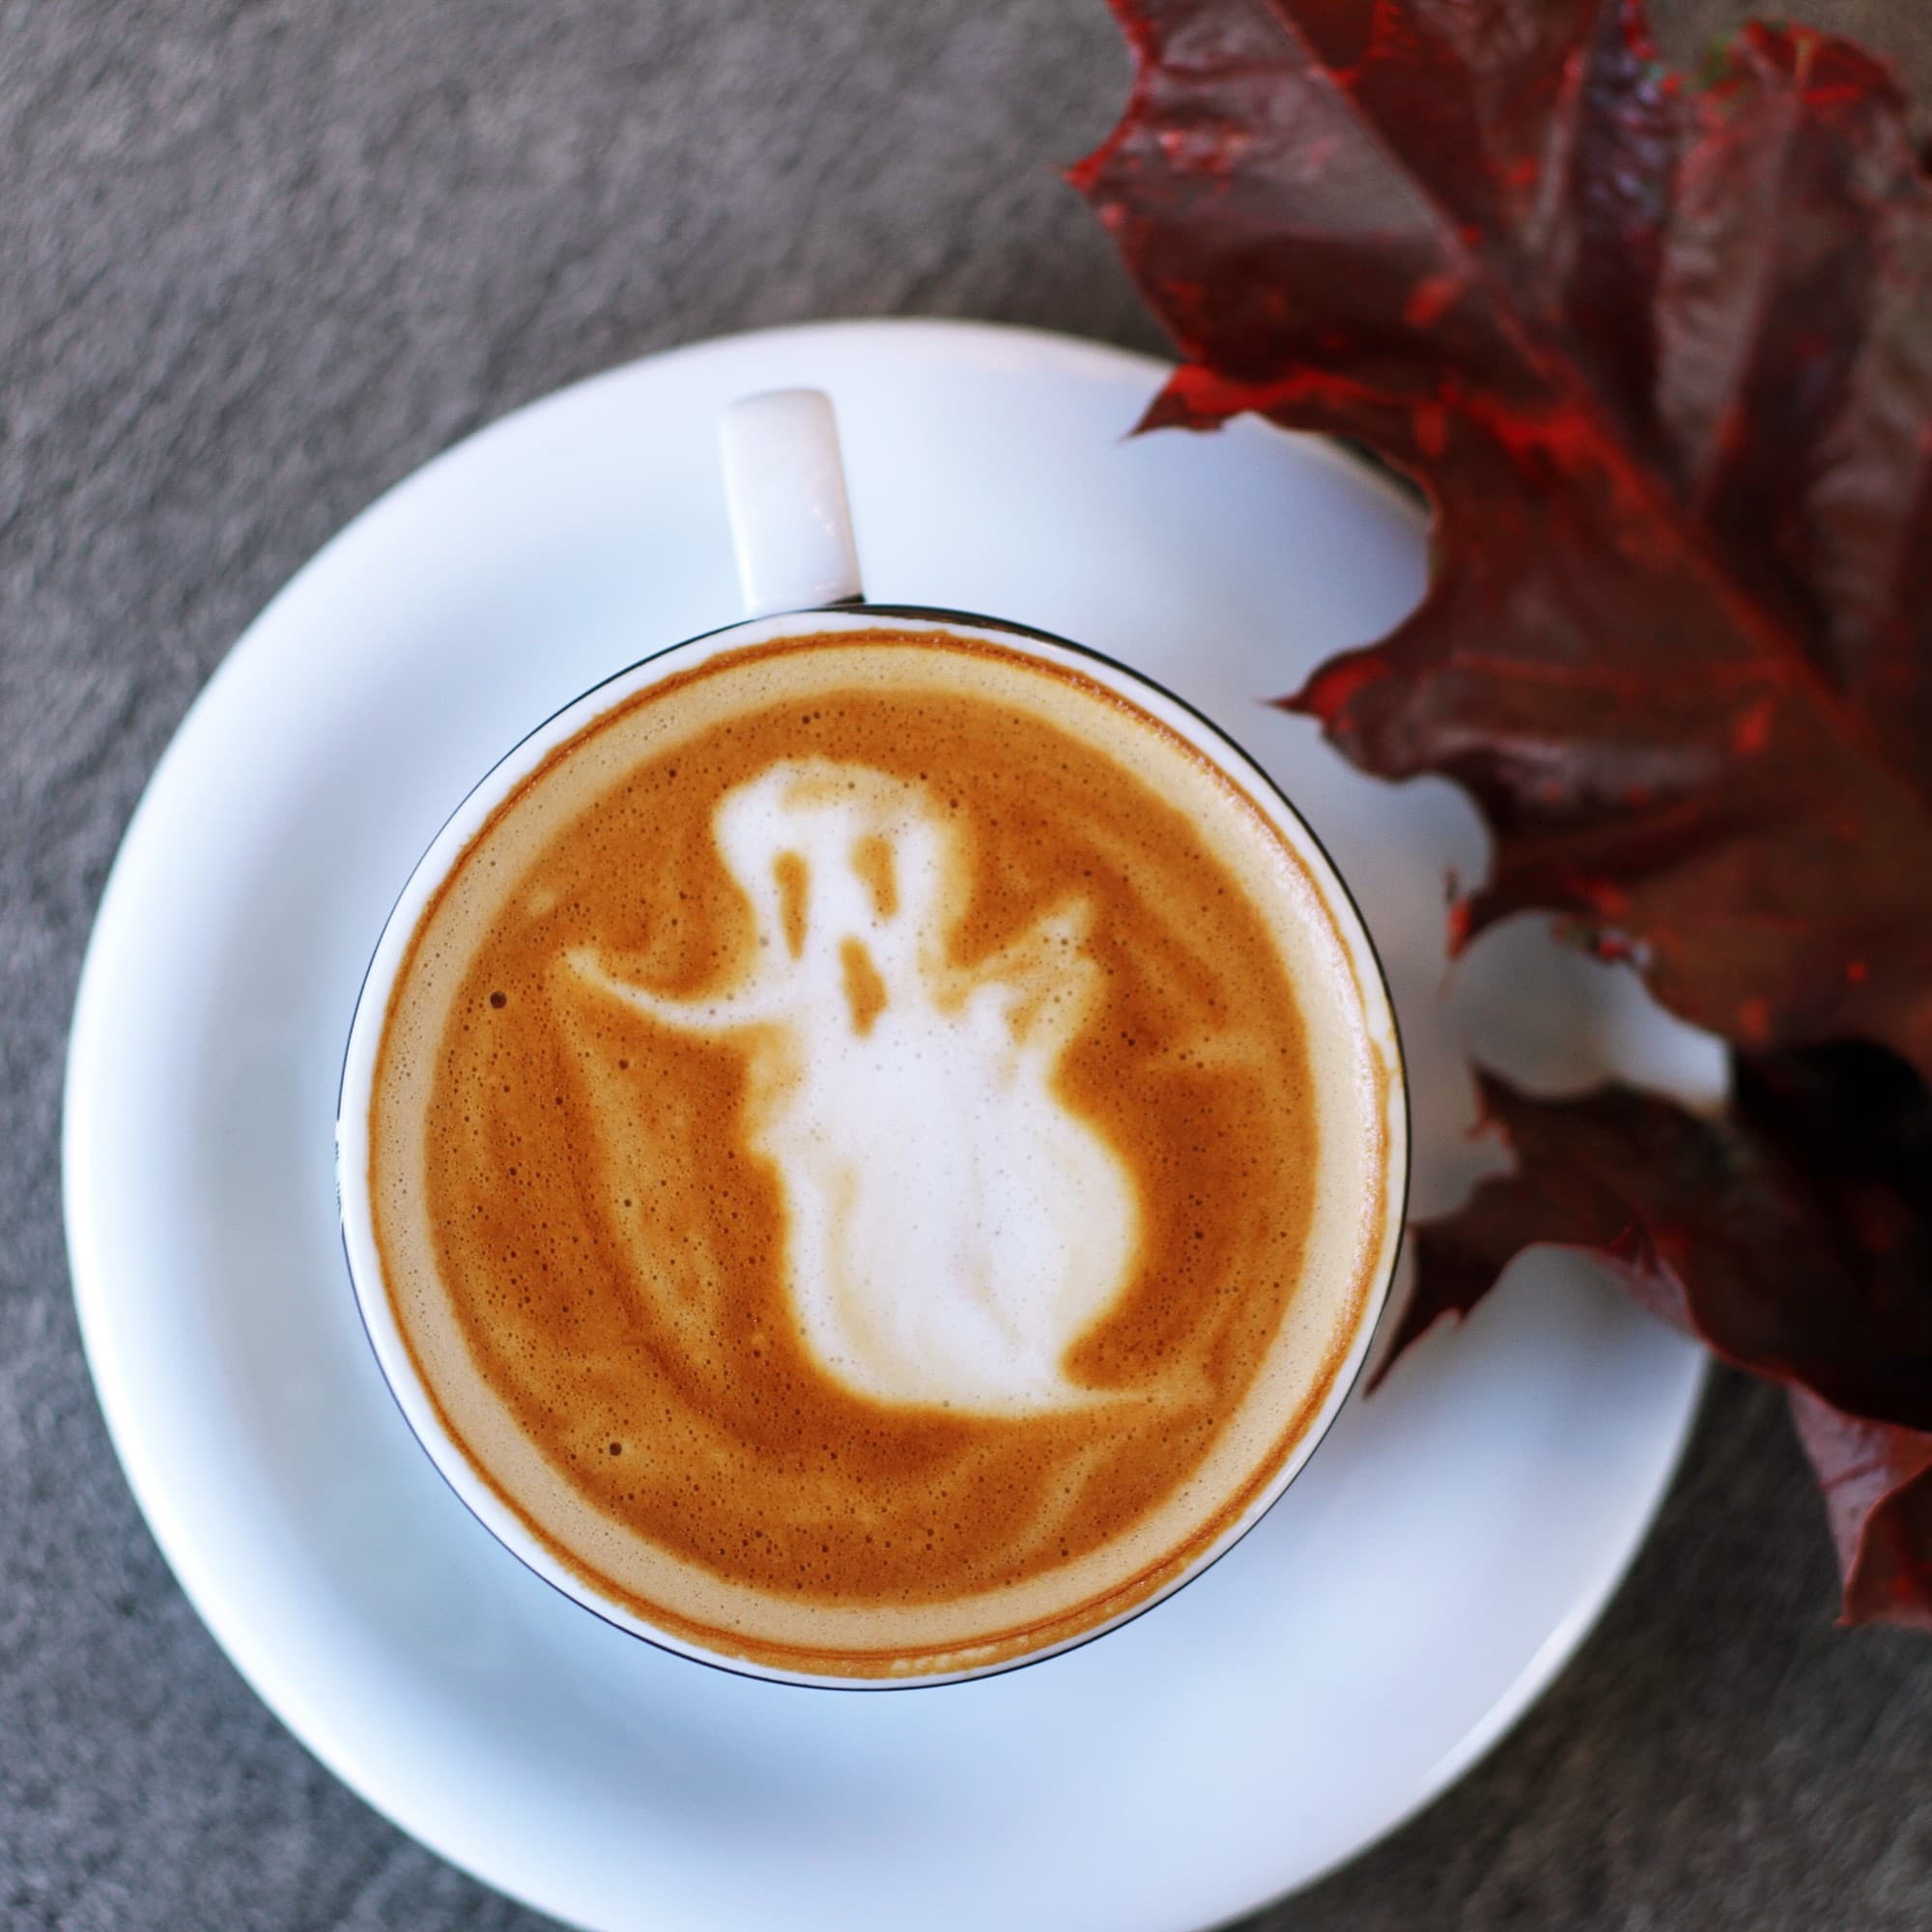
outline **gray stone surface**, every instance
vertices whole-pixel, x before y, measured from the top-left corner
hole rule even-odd
[[[242,1686],[177,1593],[114,1466],[78,1350],[58,1219],[56,1144],[63,1037],[92,907],[140,785],[197,688],[263,601],[354,511],[454,438],[559,384],[633,355],[726,329],[825,315],[920,313],[1003,318],[1157,346],[1097,230],[1052,172],[1105,129],[1125,67],[1099,0],[0,0],[0,1922],[9,1928],[528,1929],[540,1923],[416,1849],[316,1766]],[[1932,1644],[1831,1631],[1832,1570],[1816,1505],[1773,1399],[1728,1380],[1718,1385],[1662,1523],[1599,1633],[1527,1721],[1459,1788],[1353,1867],[1255,1923],[1294,1928],[1752,1928],[1752,1932],[1925,1932],[1932,1907]],[[1918,0],[1815,0],[1813,14],[1861,31],[1932,81],[1932,28]],[[1726,5],[1660,3],[1680,47],[1721,22]]]

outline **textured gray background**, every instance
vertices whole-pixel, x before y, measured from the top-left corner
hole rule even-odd
[[[199,685],[270,593],[355,509],[465,432],[562,383],[634,355],[726,329],[830,315],[918,313],[994,317],[1158,347],[1093,222],[1053,173],[1106,129],[1125,66],[1100,0],[0,0],[0,1922],[10,1928],[535,1928],[538,1922],[409,1843],[313,1763],[242,1685],[177,1593],[113,1464],[77,1346],[58,1219],[56,1141],[63,1037],[92,907],[141,783]],[[1257,1926],[1310,1928],[1677,1927],[1923,1932],[1932,1925],[1932,1642],[1830,1629],[1833,1577],[1818,1509],[1774,1399],[1729,1379],[1718,1385],[1663,1522],[1580,1660],[1490,1761],[1392,1840]],[[1811,0],[1811,17],[1861,32],[1932,84],[1932,23],[1921,0]],[[1680,52],[1732,16],[1727,0],[1657,0]]]

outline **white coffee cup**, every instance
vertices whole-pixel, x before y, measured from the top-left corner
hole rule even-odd
[[[632,1634],[690,1659],[773,1681],[857,1690],[946,1683],[1027,1664],[1094,1638],[1156,1605],[1218,1559],[1261,1519],[1313,1455],[1358,1377],[1388,1296],[1406,1206],[1408,1161],[1406,1104],[1397,1026],[1378,960],[1349,892],[1318,840],[1264,773],[1232,741],[1179,699],[1101,653],[1019,625],[965,612],[865,604],[831,400],[816,390],[785,390],[747,398],[725,411],[721,429],[724,482],[747,616],[724,628],[660,650],[593,688],[536,727],[491,770],[456,809],[410,877],[390,914],[366,975],[347,1043],[336,1126],[337,1183],[345,1250],[361,1316],[380,1366],[410,1427],[456,1495],[509,1551],[573,1602]],[[1264,814],[1315,882],[1351,964],[1368,1037],[1387,1069],[1382,1217],[1374,1236],[1372,1273],[1341,1363],[1319,1408],[1248,1506],[1185,1568],[1119,1615],[1025,1654],[978,1667],[868,1679],[813,1676],[711,1651],[652,1623],[605,1595],[552,1553],[474,1466],[446,1431],[410,1355],[383,1276],[369,1191],[371,1105],[378,1052],[396,980],[419,921],[453,867],[500,803],[545,759],[599,717],[665,679],[723,654],[788,636],[875,630],[884,618],[895,630],[979,639],[1114,688],[1233,779]]]

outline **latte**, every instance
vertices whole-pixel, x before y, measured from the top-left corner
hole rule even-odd
[[[887,1679],[974,1669],[1066,1642],[1153,1596],[1250,1517],[1333,1391],[1389,1259],[1396,1072],[1331,900],[1275,816],[1193,744],[1097,676],[982,639],[926,628],[845,628],[726,651],[636,692],[546,756],[483,823],[421,915],[394,982],[374,1072],[368,1177],[376,1246],[396,1326],[445,1433],[526,1530],[596,1596],[703,1653],[817,1678]]]

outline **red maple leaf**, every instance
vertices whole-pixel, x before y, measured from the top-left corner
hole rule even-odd
[[[1524,1245],[1546,1242],[1598,1248],[1647,1308],[1700,1338],[1726,1361],[1883,1423],[1932,1433],[1932,1226],[1919,1192],[1932,1159],[1932,1097],[1913,1071],[1889,1052],[1859,1042],[1738,1058],[1729,1108],[1719,1118],[1697,1117],[1667,1101],[1616,1087],[1568,1102],[1528,1099],[1491,1076],[1482,1083],[1485,1115],[1518,1151],[1516,1171],[1482,1182],[1462,1210],[1415,1229],[1418,1287],[1405,1313],[1398,1343],[1411,1342],[1446,1314],[1465,1312]]]
[[[1932,1435],[1849,1416],[1800,1389],[1793,1390],[1792,1405],[1800,1435],[1822,1486],[1844,1577],[1843,1622],[1886,1621],[1932,1633]]]
[[[1147,420],[1207,428],[1240,411],[1368,442],[1425,488],[1435,510],[1432,590],[1392,637],[1325,665],[1294,698],[1352,759],[1385,777],[1446,773],[1476,795],[1494,837],[1492,876],[1458,912],[1463,934],[1529,906],[1574,919],[1605,954],[1634,961],[1663,1003],[1739,1048],[1739,1100],[1714,1124],[1624,1094],[1563,1109],[1491,1091],[1534,1186],[1492,1182],[1461,1214],[1421,1233],[1418,1321],[1474,1299],[1517,1247],[1545,1238],[1614,1247],[1629,1280],[1732,1357],[1891,1430],[1856,1485],[1814,1448],[1835,1512],[1861,1496],[1866,1553],[1847,1543],[1847,1616],[1932,1617],[1932,1487],[1913,1443],[1932,1423],[1932,1150],[1918,1134],[1932,1055],[1932,194],[1893,76],[1861,48],[1802,30],[1747,28],[1692,87],[1661,68],[1634,0],[1115,0],[1138,59],[1135,93],[1119,129],[1074,172],[1186,359]],[[1807,1167],[1860,1105],[1893,1163],[1881,1183]],[[1723,1179],[1716,1202],[1688,1191],[1690,1174]],[[1886,1549],[1886,1587],[1860,1583]]]

